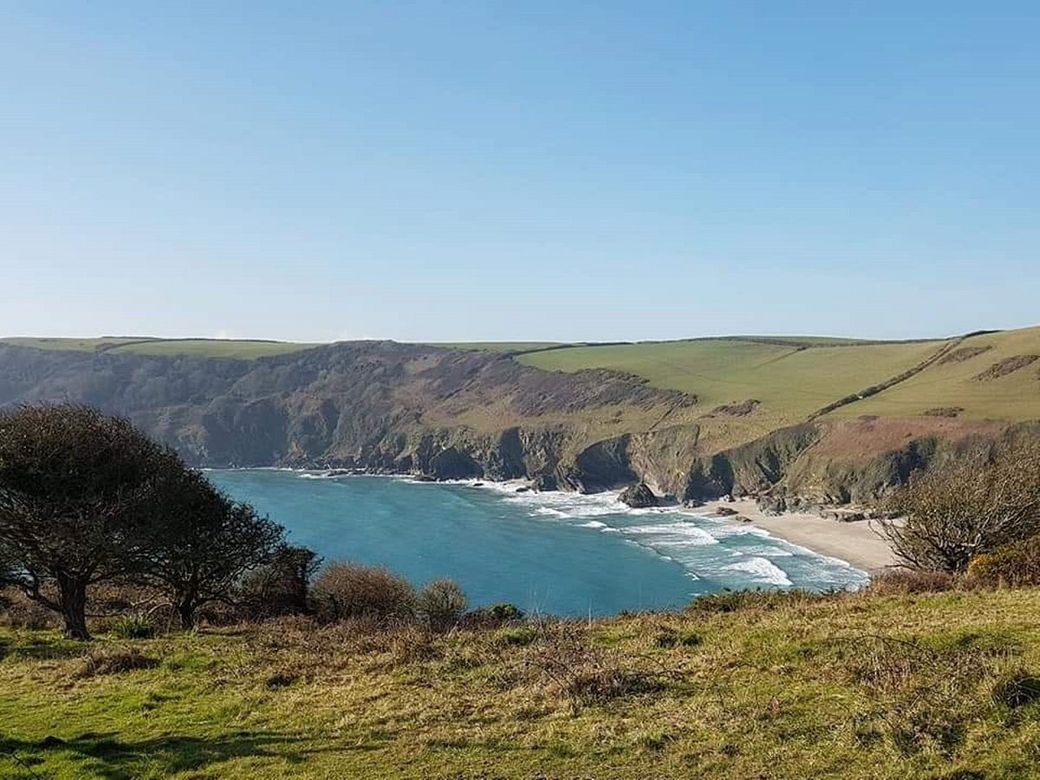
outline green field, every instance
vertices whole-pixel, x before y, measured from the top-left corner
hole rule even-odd
[[[89,352],[103,351],[124,344],[149,340],[145,338],[131,337],[72,338],[24,337],[11,337],[0,339],[0,343],[4,343],[43,350]]]
[[[321,628],[300,620],[144,640],[101,639],[93,646],[75,645],[48,631],[0,629],[0,776],[10,780],[104,778],[566,778],[772,777],[779,778],[1019,778],[1036,775],[1040,735],[1040,690],[1012,702],[1007,685],[1040,672],[1040,591],[1036,590],[997,590],[909,596],[721,596],[731,608],[546,626],[533,625],[430,635],[415,627],[386,632],[348,625]]]
[[[871,414],[891,416],[918,415],[935,408],[961,408],[960,417],[972,419],[1028,420],[1040,419],[1040,359],[1001,376],[985,379],[977,378],[995,365],[1020,356],[1040,356],[1040,327],[976,336],[965,340],[959,347],[974,350],[986,350],[968,359],[936,364],[905,382],[883,393],[847,408],[842,413]]]
[[[548,370],[571,371],[592,368],[606,368],[636,374],[658,387],[681,390],[698,396],[705,411],[720,405],[754,399],[762,403],[759,415],[777,424],[802,420],[825,405],[912,368],[941,349],[947,342],[928,342],[796,347],[781,343],[737,338],[562,349],[524,355],[518,358],[523,363]]]
[[[114,347],[111,351],[115,353],[129,353],[153,356],[178,356],[220,358],[255,359],[299,352],[319,345],[313,344],[255,340],[184,339],[182,340],[155,340],[140,342]]]
[[[250,359],[274,356],[296,352],[315,347],[319,344],[296,343],[261,340],[204,339],[163,339],[147,337],[106,337],[89,339],[12,337],[0,339],[0,343],[4,343],[44,350],[61,351],[129,353],[152,356],[177,356]]]

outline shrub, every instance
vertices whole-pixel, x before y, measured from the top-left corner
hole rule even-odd
[[[873,578],[868,589],[869,593],[882,596],[891,595],[943,592],[956,588],[960,581],[954,574],[938,571],[927,571],[904,568],[897,568],[880,573]]]
[[[439,579],[429,583],[419,592],[416,602],[416,611],[433,628],[440,630],[456,625],[464,614],[468,605],[468,599],[460,586],[451,580],[445,579]]]
[[[516,606],[510,603],[503,603],[490,606],[484,610],[488,617],[493,620],[502,623],[522,620],[524,617],[524,612]]]
[[[326,620],[342,620],[350,618],[370,618],[379,620],[406,617],[412,614],[415,598],[414,588],[406,580],[381,567],[371,567],[342,562],[328,564],[313,585],[313,595],[319,615]]]
[[[159,660],[145,655],[136,649],[98,649],[87,653],[83,658],[79,668],[74,673],[74,677],[85,678],[100,675],[123,673],[129,671],[155,668],[159,666]]]
[[[321,561],[310,549],[281,544],[269,562],[249,572],[243,577],[238,589],[238,600],[239,610],[246,618],[259,619],[309,613],[309,599],[310,582]]]
[[[1040,534],[1040,444],[1032,442],[1009,447],[996,458],[979,458],[926,473],[913,474],[908,484],[890,497],[885,508],[906,519],[881,521],[880,530],[903,561],[914,568],[959,573],[965,571],[972,559],[1006,545]]]
[[[703,640],[701,636],[694,632],[681,632],[669,627],[662,627],[655,636],[654,642],[657,647],[668,649],[678,647],[695,647],[701,644]]]
[[[154,637],[156,633],[156,628],[151,622],[141,616],[126,616],[117,619],[110,624],[109,631],[113,636],[124,639],[149,639]]]
[[[835,597],[837,594],[817,593],[801,589],[792,589],[788,590],[750,590],[732,591],[726,590],[716,593],[702,595],[694,599],[687,608],[690,612],[709,613],[727,613],[751,609],[770,610],[792,606],[802,606],[809,602]]]
[[[619,698],[659,691],[663,686],[663,671],[659,669],[651,671],[634,664],[617,652],[591,646],[587,635],[571,623],[547,628],[532,660],[534,667],[548,680],[550,690],[565,698],[575,714],[583,707],[604,703]]]
[[[1040,536],[1035,536],[1023,541],[1002,546],[991,553],[977,555],[971,561],[968,568],[968,579],[972,582],[984,585],[1036,586],[1040,584]]]

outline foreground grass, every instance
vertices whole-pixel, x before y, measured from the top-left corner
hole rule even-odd
[[[431,636],[414,628],[369,633],[356,626],[318,628],[303,621],[133,642],[100,639],[93,647],[76,646],[49,632],[0,631],[0,776],[7,778],[310,777],[828,777],[1024,777],[1040,762],[1040,705],[1027,696],[1008,695],[1008,684],[1040,671],[1040,591],[1023,590],[841,599],[754,598],[734,612],[726,599],[709,611],[625,618],[585,624],[532,625]]]

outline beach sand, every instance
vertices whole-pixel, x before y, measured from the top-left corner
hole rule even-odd
[[[753,500],[739,500],[731,502],[719,501],[708,502],[702,507],[698,507],[696,511],[711,516],[721,507],[731,509],[751,521],[751,524],[789,542],[805,547],[818,553],[843,560],[872,574],[890,566],[896,565],[897,561],[887,542],[875,533],[875,523],[868,521],[842,522],[807,512],[786,512],[780,515],[769,515],[763,512]]]

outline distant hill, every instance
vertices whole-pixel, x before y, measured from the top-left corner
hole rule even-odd
[[[884,342],[809,337],[732,337],[663,342],[576,345],[533,342],[422,345],[387,342],[346,342],[329,345],[199,339],[0,339],[0,404],[65,399],[90,403],[130,417],[199,464],[326,466],[425,473],[439,477],[532,478],[546,487],[597,490],[645,478],[657,491],[695,500],[732,492],[767,496],[770,501],[828,503],[870,498],[931,462],[1040,430],[1040,327],[935,340]]]

